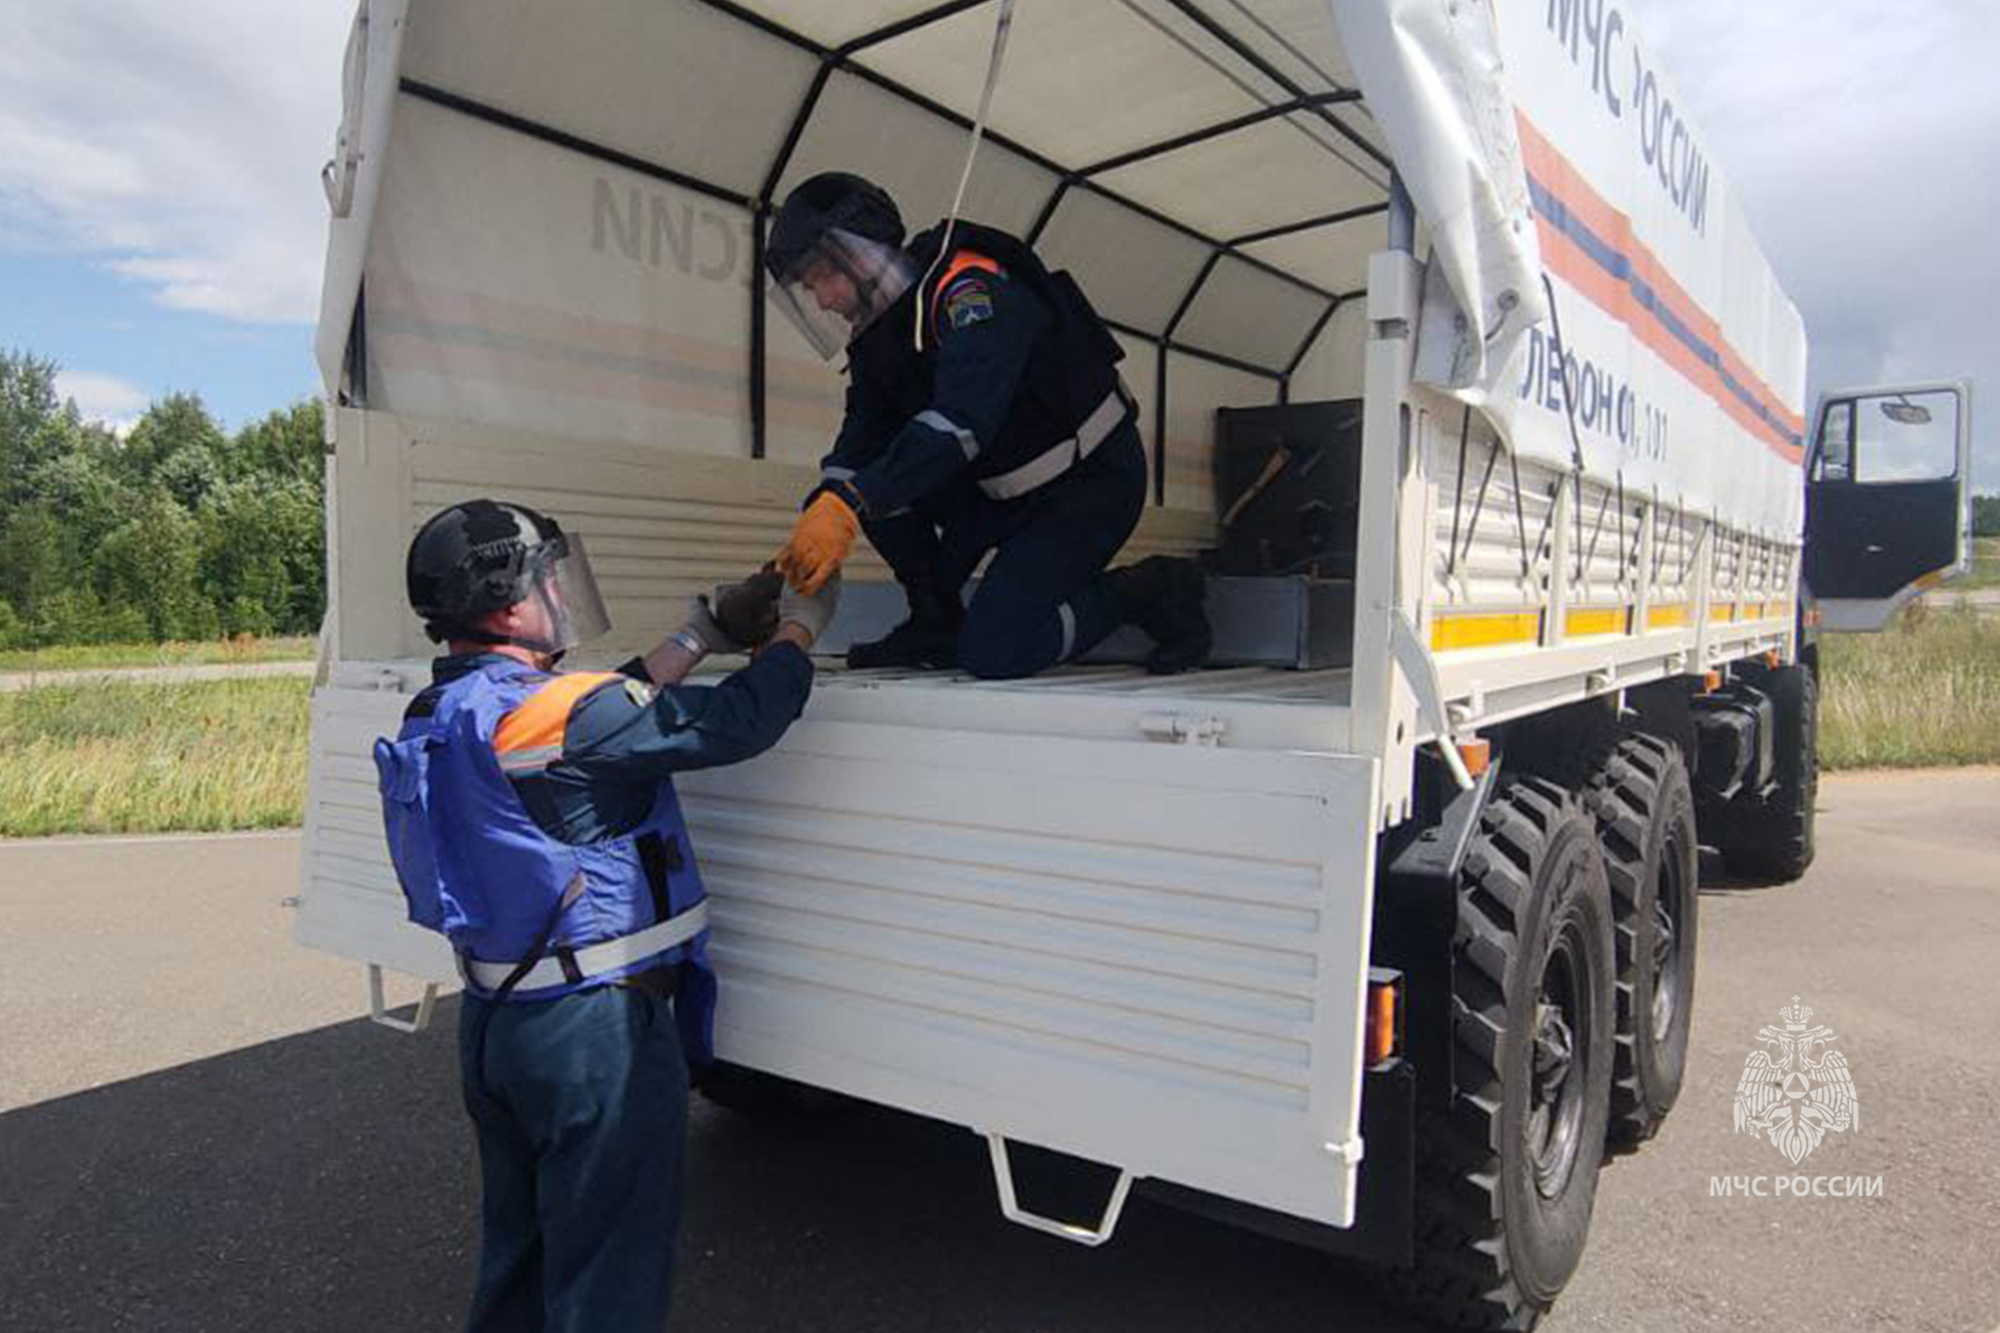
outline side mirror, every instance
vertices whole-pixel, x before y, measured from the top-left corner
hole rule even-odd
[[[1892,421],[1905,426],[1921,426],[1930,424],[1933,418],[1929,409],[1919,405],[1910,403],[1906,401],[1884,401],[1880,404],[1883,414]]]

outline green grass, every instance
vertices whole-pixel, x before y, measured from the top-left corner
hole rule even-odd
[[[1969,611],[1919,608],[1880,634],[1829,634],[1822,640],[1821,761],[1826,769],[1947,766],[2000,763],[2000,618]]]
[[[163,684],[125,682],[48,685],[0,694],[0,836],[258,829],[299,825],[305,793],[310,681],[287,677]],[[1934,610],[1907,617],[1883,634],[1827,635],[1822,647],[1821,761],[1828,770],[2000,763],[2000,617]]]
[[[57,646],[37,650],[15,649],[0,651],[0,672],[50,671],[177,666],[311,660],[317,653],[317,640],[310,636],[167,643]]]
[[[1952,581],[1945,586],[1947,596],[1954,590],[2000,587],[2000,539],[1982,538],[1975,541],[1973,570],[1965,579]]]
[[[302,678],[248,678],[183,684],[110,683],[57,685],[0,693],[0,836],[256,829],[300,824],[305,790],[310,682]]]

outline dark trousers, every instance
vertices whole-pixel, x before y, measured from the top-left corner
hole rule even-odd
[[[903,514],[863,524],[868,538],[906,588],[927,588],[956,601],[983,557],[994,554],[966,614],[957,642],[959,667],[974,675],[994,679],[1023,678],[1088,650],[1121,623],[1103,574],[1130,536],[1144,510],[1147,463],[1137,430],[1128,419],[1087,458],[1057,479],[1016,500],[994,501],[965,479]]]
[[[468,1328],[476,1333],[661,1333],[669,1312],[688,1105],[687,1075],[670,1001],[627,987],[606,986],[547,1001],[494,1004],[467,994],[461,1003],[460,1044],[463,1098],[477,1135],[483,1191],[481,1256]]]

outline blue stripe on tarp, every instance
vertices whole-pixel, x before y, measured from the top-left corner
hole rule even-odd
[[[1594,233],[1586,223],[1572,214],[1560,198],[1532,175],[1527,178],[1535,211],[1580,248],[1596,264],[1627,287],[1639,304],[1678,342],[1719,377],[1734,397],[1794,448],[1802,448],[1803,438],[1775,415],[1753,390],[1739,382],[1725,367],[1718,350],[1690,329],[1648,283],[1635,272],[1628,256]]]

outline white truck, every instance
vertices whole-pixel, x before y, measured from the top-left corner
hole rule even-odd
[[[385,969],[425,984],[418,1022],[456,971],[444,942],[408,923],[384,848],[370,747],[426,679],[429,650],[402,599],[403,550],[426,514],[475,493],[527,501],[587,536],[617,629],[592,655],[612,663],[669,627],[689,594],[744,574],[779,547],[839,418],[841,379],[767,312],[761,250],[775,200],[810,172],[841,167],[883,182],[917,224],[945,213],[976,141],[963,215],[1022,235],[1079,281],[1119,336],[1153,466],[1153,501],[1127,555],[1226,546],[1244,497],[1217,492],[1233,440],[1337,455],[1309,586],[1341,590],[1330,653],[1159,679],[1117,664],[1071,666],[1015,683],[824,664],[808,713],[772,754],[680,783],[713,905],[722,1101],[753,1085],[821,1088],[967,1125],[987,1140],[1005,1214],[1070,1241],[1108,1241],[1130,1189],[1381,1264],[1395,1290],[1444,1323],[1529,1327],[1578,1264],[1604,1153],[1643,1141],[1675,1102],[1688,1052],[1701,842],[1753,875],[1796,877],[1812,858],[1816,625],[1866,626],[1967,561],[1970,389],[1949,383],[1835,394],[1804,421],[1805,338],[1726,181],[1623,0],[1027,0],[363,0],[348,55],[319,348],[329,398],[329,613],[315,695],[299,941],[366,963],[380,1019]],[[1015,1197],[1008,1146],[1018,1141],[1116,1168],[1101,1217],[1048,1219]]]

